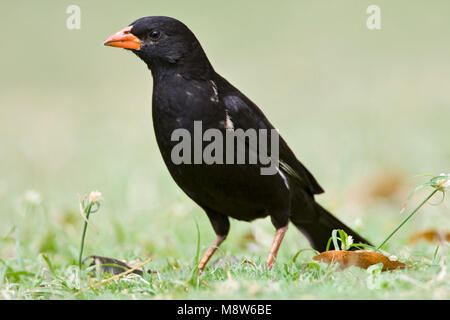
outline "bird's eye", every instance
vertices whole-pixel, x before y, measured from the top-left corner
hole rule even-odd
[[[150,32],[150,36],[151,40],[157,40],[159,39],[161,34],[160,33],[159,31],[155,30],[154,30]]]

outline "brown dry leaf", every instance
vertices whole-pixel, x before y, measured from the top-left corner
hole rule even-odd
[[[380,198],[391,199],[398,195],[403,193],[405,184],[404,177],[396,172],[389,171],[376,174],[371,180],[372,181],[368,186],[368,196],[375,198]]]
[[[150,258],[136,266],[121,273],[115,275],[107,279],[105,279],[93,285],[79,291],[74,294],[74,297],[83,293],[90,289],[93,289],[98,287],[104,284],[118,279],[128,274],[133,273],[144,266],[145,265],[152,261],[152,259]],[[110,258],[105,258],[108,259],[112,259]],[[117,259],[113,259],[111,260],[115,260]],[[97,257],[99,256],[94,256]]]
[[[393,170],[386,169],[386,170],[375,172],[361,181],[351,189],[351,193],[356,200],[363,205],[367,205],[375,201],[382,200],[395,201],[396,203],[399,199],[403,199],[408,193],[407,185],[405,182],[404,176]]]
[[[242,237],[239,242],[239,247],[246,249],[249,243],[256,243],[256,238],[253,232],[252,231],[248,231],[250,232],[245,233]]]
[[[112,275],[117,275],[122,273],[128,270],[133,269],[133,267],[122,261],[112,258],[105,257],[96,255],[90,255],[83,260],[83,264],[87,259],[92,259],[92,263],[88,266],[93,266],[97,264],[100,265],[103,272],[106,272]],[[143,272],[140,270],[133,270],[132,273],[142,276]]]
[[[383,271],[392,270],[399,268],[412,267],[410,266],[398,261],[392,261],[387,257],[382,254],[377,252],[363,251],[345,251],[332,250],[323,252],[313,257],[313,260],[316,261],[328,263],[335,263],[339,264],[342,268],[346,268],[352,266],[357,266],[366,269],[372,265],[379,263],[383,263]]]
[[[410,237],[409,242],[411,243],[415,243],[421,240],[424,240],[430,242],[450,242],[450,232],[441,231],[430,229],[431,230],[426,230],[418,233]]]

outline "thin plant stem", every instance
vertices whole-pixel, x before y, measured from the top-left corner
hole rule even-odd
[[[24,270],[23,262],[21,253],[20,236],[20,231],[19,227],[16,227],[15,231],[16,233],[15,243],[16,245],[16,252],[17,260],[22,271],[23,270]]]
[[[82,262],[82,257],[84,246],[85,237],[88,223],[87,221],[89,218],[90,212],[91,214],[92,203],[89,203],[85,210],[86,216],[86,220],[84,223],[84,224],[81,241],[79,258],[78,261],[79,267],[81,270]]]
[[[376,250],[377,250],[381,249],[394,234],[411,218],[422,206],[436,194],[436,193],[440,190],[436,189],[435,190],[431,192],[429,196],[424,199],[405,219],[396,227],[382,243],[378,246]]]

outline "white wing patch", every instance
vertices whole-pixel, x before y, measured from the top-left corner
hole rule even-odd
[[[234,130],[234,125],[231,119],[231,118],[228,113],[226,109],[225,111],[226,115],[226,117],[224,125],[225,129]]]
[[[297,174],[295,170],[286,163],[284,161],[280,160],[280,168],[285,171],[288,175],[292,176],[302,181],[302,178]]]
[[[277,169],[279,175],[282,177],[287,188],[289,191],[289,184],[287,179],[283,172],[281,171],[279,167]]]
[[[219,100],[218,95],[218,91],[216,83],[212,80],[210,80],[211,84],[212,84],[212,88],[214,93],[213,96],[211,96],[210,100],[217,103]]]

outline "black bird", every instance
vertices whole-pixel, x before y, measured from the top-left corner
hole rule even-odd
[[[178,144],[178,140],[173,141],[172,133],[177,129],[185,129],[194,137],[194,121],[201,121],[202,133],[211,128],[216,129],[225,134],[227,130],[250,129],[258,130],[263,129],[270,130],[274,128],[259,108],[247,97],[214,70],[199,42],[190,29],[181,22],[173,18],[161,16],[152,16],[139,19],[111,36],[103,44],[107,46],[119,47],[131,50],[146,63],[153,76],[152,114],[155,134],[160,151],[172,177],[181,189],[206,212],[217,236],[213,244],[204,254],[197,268],[202,270],[217,248],[225,239],[229,231],[229,217],[246,221],[270,216],[276,231],[267,261],[268,267],[271,268],[290,221],[306,236],[314,249],[324,251],[333,229],[342,229],[352,236],[356,243],[369,243],[326,210],[315,201],[314,196],[323,192],[322,188],[311,174],[299,161],[284,140],[279,136],[279,163],[275,174],[262,175],[260,169],[265,166],[261,163],[228,164],[212,163],[189,164],[188,162],[176,164],[171,157],[173,148]],[[245,155],[249,155],[251,146],[249,141],[245,141]],[[274,144],[274,139],[268,139],[269,147]]]

